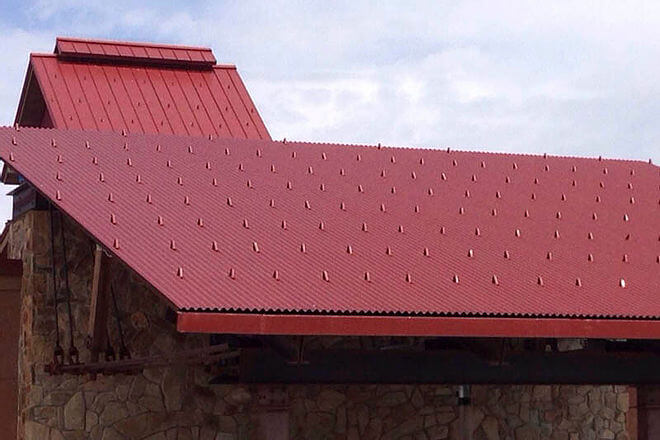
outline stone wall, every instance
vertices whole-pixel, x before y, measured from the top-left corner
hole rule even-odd
[[[425,385],[419,386],[391,386],[300,386],[288,388],[291,398],[292,438],[299,439],[361,438],[372,439],[460,439],[461,418],[457,407],[454,387]],[[464,408],[463,419],[467,430],[475,440],[513,439],[518,440],[543,439],[560,440],[626,439],[625,426],[628,403],[627,387],[603,386],[476,386],[472,388],[472,404]]]
[[[276,388],[284,397],[278,406],[265,406],[259,396],[274,387],[231,385],[208,385],[212,373],[201,367],[176,366],[146,370],[136,375],[98,376],[94,381],[88,376],[50,376],[43,371],[43,365],[51,361],[55,337],[55,324],[49,267],[48,214],[30,211],[12,224],[10,254],[24,261],[19,363],[19,438],[29,440],[90,439],[215,440],[275,438],[277,427],[285,427],[291,439],[460,439],[463,425],[475,440],[569,440],[626,439],[625,428],[628,400],[627,388],[612,386],[480,386],[472,388],[472,406],[456,406],[455,387],[426,385],[342,386],[297,385]],[[115,263],[112,277],[126,337],[132,356],[166,353],[208,345],[208,336],[177,334],[174,323],[167,319],[167,304],[133,273]],[[75,324],[74,342],[81,352],[81,360],[88,360],[84,334],[87,319],[94,244],[73,222],[66,222],[73,315]],[[68,324],[65,305],[61,303],[59,325],[63,348],[68,349]],[[117,348],[118,334],[116,324],[110,319],[109,336]]]

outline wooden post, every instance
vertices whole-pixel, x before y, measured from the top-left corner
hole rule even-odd
[[[0,360],[0,408],[0,439],[17,439],[18,378],[19,336],[21,332],[21,323],[20,319],[22,298],[21,294],[23,263],[19,260],[12,260],[7,258],[7,248],[0,250],[0,322],[2,323],[0,331],[0,352],[3,356]]]
[[[107,327],[108,305],[110,278],[109,274],[110,266],[110,258],[106,255],[101,246],[97,244],[94,257],[94,264],[89,317],[88,330],[88,346],[91,352],[91,362],[97,362],[99,358],[99,353],[105,350],[107,343]]]
[[[638,435],[637,439],[642,440],[654,440],[659,438],[660,434],[660,386],[656,385],[643,385],[638,387],[637,392]]]

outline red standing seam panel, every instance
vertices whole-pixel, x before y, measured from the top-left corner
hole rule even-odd
[[[111,56],[117,56],[117,57],[121,56],[121,55],[117,47],[118,46],[106,44],[101,45],[105,54]]]
[[[145,49],[147,53],[149,58],[153,59],[157,59],[161,58],[161,56],[160,52],[157,48],[147,47]]]
[[[77,129],[81,129],[82,127],[74,103],[63,79],[63,76],[60,70],[60,64],[53,60],[44,58],[42,61],[46,67],[45,72],[49,83],[53,90],[61,109],[64,122],[66,128]]]
[[[199,136],[204,134],[201,129],[181,88],[175,72],[168,70],[163,70],[161,74],[164,80],[164,84],[172,98],[174,105],[189,133],[193,136]]]
[[[175,60],[186,65],[193,65],[210,67],[216,63],[215,58],[209,48],[199,47],[180,46],[151,43],[140,43],[116,41],[94,40],[71,38],[57,38],[55,53],[70,57],[89,58],[90,56],[104,54],[108,56],[121,58],[125,61],[134,62],[141,60],[150,60],[155,62],[164,63]]]
[[[126,123],[126,129],[130,131],[145,132],[139,120],[125,86],[119,73],[120,67],[110,66],[104,66],[103,70],[105,74],[110,88],[117,102],[119,110],[122,114],[123,118]]]
[[[70,63],[59,63],[61,73],[68,92],[71,96],[72,103],[75,108],[81,127],[86,130],[94,130],[99,129],[94,118],[93,112],[85,96],[82,88],[76,74],[74,66]]]
[[[146,69],[146,72],[151,81],[155,92],[159,99],[165,114],[166,115],[174,134],[190,134],[189,130],[186,126],[184,121],[165,83],[165,80],[162,75],[162,71],[154,69]]]
[[[190,60],[193,61],[202,62],[206,61],[203,56],[203,52],[197,51],[187,50],[187,54]]]
[[[75,48],[73,43],[69,41],[58,41],[57,44],[59,50],[64,52],[75,53]]]
[[[138,86],[144,99],[144,103],[149,110],[154,120],[158,133],[172,134],[174,132],[170,123],[165,113],[162,105],[147,74],[146,70],[141,68],[139,69],[135,68],[133,72],[135,78]]]
[[[174,49],[174,55],[178,60],[183,61],[189,61],[191,60],[187,50],[179,49]]]
[[[200,52],[205,61],[210,62],[213,64],[217,63],[216,62],[216,60],[211,51],[202,51]]]
[[[162,48],[159,48],[159,52],[161,56],[162,59],[169,60],[177,60],[177,57],[176,57],[173,49],[160,47]]]
[[[129,46],[120,45],[116,45],[116,49],[120,56],[127,57],[125,58],[130,58],[134,55],[133,54]]]
[[[73,64],[73,67],[80,82],[82,91],[89,106],[89,108],[99,130],[112,130],[113,128],[105,110],[105,106],[100,97],[93,81],[89,67],[86,65]]]
[[[258,132],[258,136],[262,139],[271,139],[267,129],[256,108],[241,78],[236,69],[232,69],[227,71],[237,90],[254,126]]]
[[[214,73],[210,75],[204,75],[204,78],[213,98],[219,110],[222,114],[226,122],[227,128],[233,138],[245,139],[245,132],[241,126],[233,109],[222,88],[222,85]]]
[[[74,42],[73,45],[73,51],[78,54],[85,55],[89,54],[90,52],[86,42]]]
[[[259,136],[257,130],[251,122],[251,119],[241,100],[237,90],[226,69],[214,69],[214,71],[224,92],[232,106],[233,110],[236,115],[237,121],[241,126],[247,138],[258,138]]]
[[[188,73],[192,82],[205,110],[208,114],[210,120],[213,124],[215,132],[220,136],[225,137],[231,137],[227,122],[222,112],[218,106],[206,82],[205,78],[209,76],[209,73],[205,72],[198,72],[192,71]]]
[[[97,55],[105,55],[102,45],[93,43],[89,43],[88,46],[90,54]]]
[[[58,38],[54,57],[37,57],[32,61],[36,78],[56,127],[77,128],[88,130],[118,130],[127,129],[132,132],[171,133],[199,136],[211,134],[223,137],[256,138],[269,138],[268,133],[236,71],[224,72],[225,67],[219,68],[223,73],[214,68],[215,58],[210,49],[184,46],[175,46],[147,43],[135,43],[67,38]]]
[[[131,48],[131,49],[134,56],[140,58],[148,58],[147,50],[143,47],[137,46],[135,46]]]
[[[216,136],[217,132],[212,122],[206,109],[202,103],[187,71],[176,71],[175,75],[183,93],[201,130],[202,134],[212,134]]]
[[[120,77],[127,92],[133,108],[140,122],[142,128],[142,132],[149,133],[156,133],[158,132],[152,116],[149,109],[145,104],[144,100],[139,88],[136,83],[133,73],[136,69],[131,67],[118,67],[117,69]]]
[[[61,107],[57,99],[57,96],[49,80],[44,59],[53,58],[49,56],[40,56],[32,55],[30,59],[34,74],[40,88],[53,123],[55,127],[66,127]]]
[[[123,116],[118,103],[114,95],[104,72],[104,67],[97,65],[90,65],[89,69],[97,91],[102,102],[109,121],[116,132],[126,128],[127,124]]]

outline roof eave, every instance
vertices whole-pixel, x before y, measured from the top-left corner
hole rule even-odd
[[[177,317],[177,331],[184,333],[216,333],[274,335],[387,336],[468,337],[555,338],[660,339],[660,320],[561,318],[474,317],[432,317],[410,316],[265,314],[251,314],[208,312],[180,312]]]
[[[82,38],[76,37],[58,36],[60,37],[56,37],[56,49],[58,42],[76,42],[89,43],[106,44],[128,46],[155,47],[171,49],[175,48],[176,49],[197,50],[210,51],[211,48],[203,46],[184,45],[148,42],[137,42],[121,40],[97,39]]]
[[[10,166],[4,163],[2,169],[0,173],[0,182],[6,185],[15,185],[20,184],[18,174]]]

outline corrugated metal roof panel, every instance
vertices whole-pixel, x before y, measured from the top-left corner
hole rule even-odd
[[[659,318],[660,310],[660,168],[644,162],[303,143],[131,134],[125,137],[114,133],[0,128],[0,156],[180,309],[341,314],[464,315],[635,318]]]

